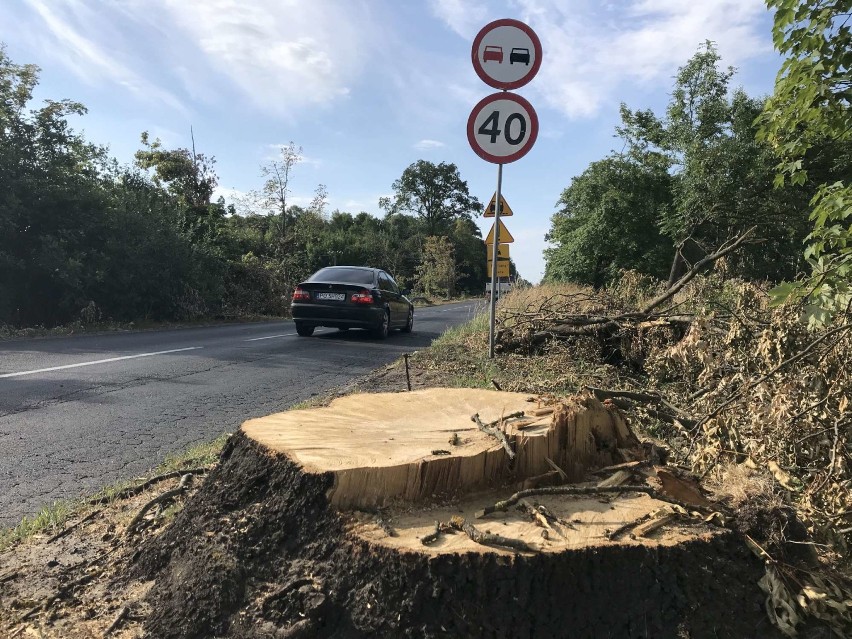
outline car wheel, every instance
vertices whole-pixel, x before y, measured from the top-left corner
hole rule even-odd
[[[302,323],[296,323],[296,328],[298,336],[306,337],[310,337],[314,332],[315,326],[306,325]]]
[[[381,323],[375,328],[371,332],[373,337],[379,339],[384,339],[388,336],[390,321],[390,315],[388,310],[385,310],[382,316]]]
[[[402,332],[411,333],[413,329],[414,319],[414,313],[413,308],[409,308],[408,317],[407,322],[405,326],[402,330]]]

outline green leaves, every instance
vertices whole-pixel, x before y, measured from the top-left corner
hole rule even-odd
[[[803,163],[819,140],[826,139],[845,146],[847,161],[845,180],[820,183],[811,202],[813,228],[805,254],[812,272],[799,285],[778,290],[778,296],[785,292],[790,300],[805,300],[808,304],[805,311],[811,325],[820,326],[830,320],[833,313],[849,304],[850,275],[852,271],[852,257],[847,249],[852,243],[852,191],[849,185],[848,151],[852,138],[852,111],[850,107],[850,88],[852,84],[852,32],[847,24],[852,8],[852,0],[768,0],[767,5],[776,10],[772,36],[777,49],[788,56],[777,78],[774,92],[759,119],[759,138],[768,141],[781,154],[776,185],[784,184],[786,176],[792,184],[805,185],[809,180]]]
[[[405,169],[401,177],[393,183],[394,196],[393,200],[386,200],[385,204],[389,213],[407,212],[415,214],[424,222],[426,235],[446,235],[455,219],[468,219],[480,213],[482,206],[476,197],[471,196],[466,182],[461,179],[457,166],[451,163],[442,162],[438,164],[423,160],[419,160]]]

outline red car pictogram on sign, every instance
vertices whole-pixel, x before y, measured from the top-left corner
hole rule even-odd
[[[503,51],[502,47],[496,46],[486,46],[483,53],[483,63],[490,61],[495,61],[502,64],[504,57]]]

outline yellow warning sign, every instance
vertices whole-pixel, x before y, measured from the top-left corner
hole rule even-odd
[[[513,243],[514,239],[504,224],[503,225],[502,219],[498,221],[499,227],[497,235],[498,240],[498,244],[506,244]],[[492,226],[485,241],[487,245],[493,245],[494,235],[494,224]]]
[[[501,192],[501,204],[500,213],[501,217],[512,216],[513,212],[511,208],[508,204]],[[484,213],[484,217],[495,217],[495,211],[496,193],[495,191]]]
[[[510,277],[510,264],[508,260],[502,260],[498,259],[497,266],[497,278]],[[492,273],[493,264],[491,260],[487,260],[487,269],[486,274],[489,278]]]
[[[509,244],[498,244],[498,260],[508,260],[510,256],[509,251]],[[491,244],[487,244],[487,259],[492,261],[493,257],[493,243]]]

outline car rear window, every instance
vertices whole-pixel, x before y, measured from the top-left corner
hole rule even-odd
[[[367,269],[355,268],[324,268],[317,272],[309,278],[308,282],[339,282],[369,285],[373,285],[374,281],[374,276],[373,271]]]

